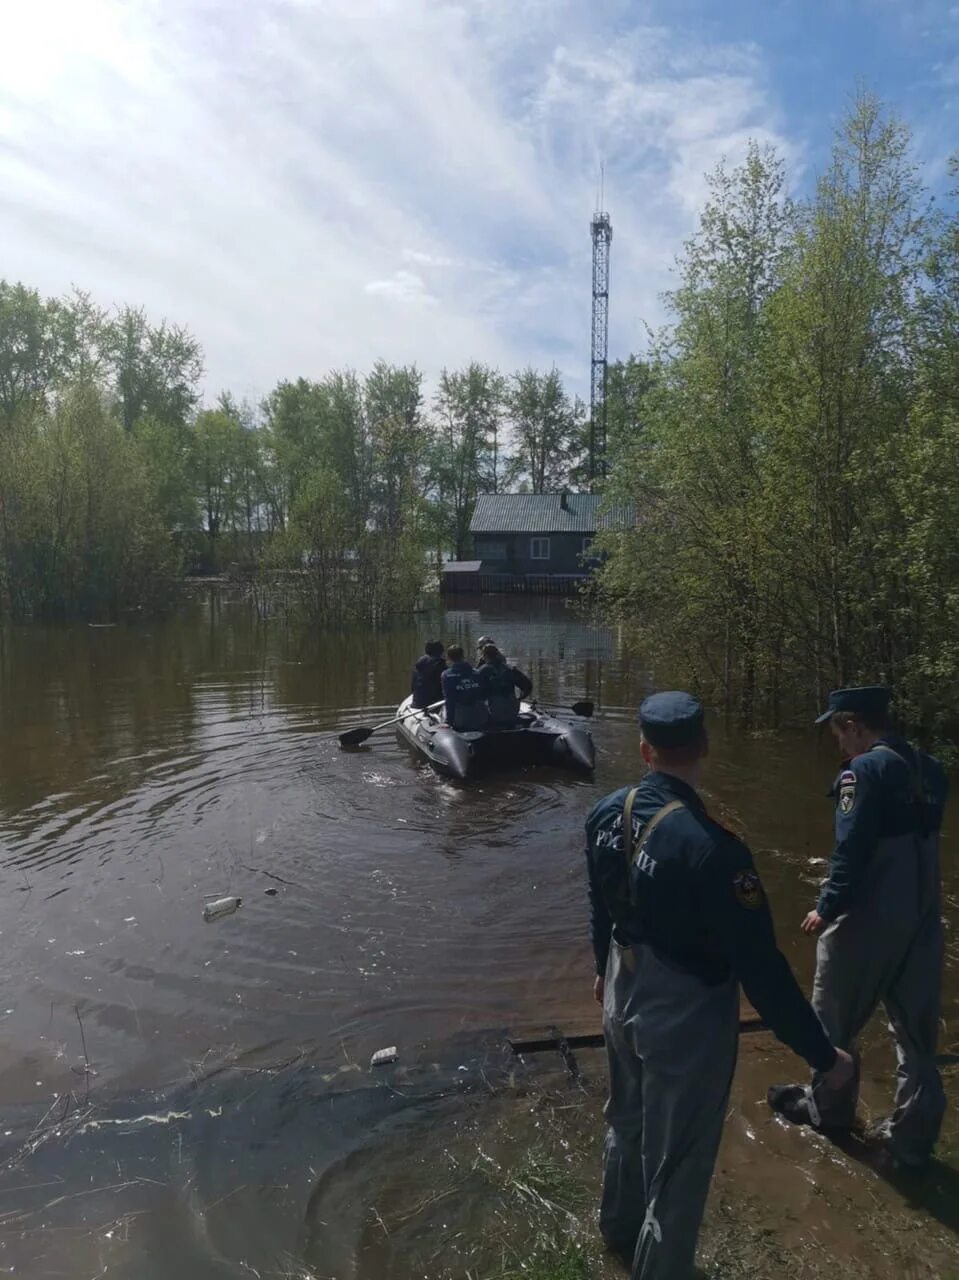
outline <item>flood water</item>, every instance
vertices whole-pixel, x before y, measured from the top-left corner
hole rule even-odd
[[[0,1263],[25,1275],[150,1277],[265,1274],[412,1276],[408,1245],[381,1240],[369,1265],[356,1251],[371,1166],[401,1178],[407,1146],[446,1152],[485,1072],[505,1071],[496,1029],[537,1025],[594,1026],[581,834],[584,815],[599,795],[641,774],[633,710],[654,679],[640,657],[625,655],[614,632],[585,625],[562,601],[508,600],[426,616],[389,632],[316,635],[258,623],[244,602],[212,589],[160,624],[0,631],[0,926],[5,984],[0,1006],[0,1116],[11,1155],[29,1148],[31,1168],[0,1197]],[[386,720],[408,688],[409,665],[432,634],[471,645],[491,633],[552,706],[594,698],[598,766],[593,780],[546,769],[490,777],[466,786],[441,780],[386,729],[360,751],[342,752],[335,735],[347,727]],[[811,735],[743,740],[715,722],[706,793],[715,811],[748,836],[773,903],[783,946],[807,983],[814,949],[798,932],[830,848],[832,752]],[[959,1049],[959,827],[952,806],[944,840],[949,939],[943,1051]],[[401,1068],[386,1091],[366,1069],[375,1049],[396,1045]],[[867,1067],[867,1089],[887,1090],[891,1061],[880,1028]],[[236,914],[206,924],[203,904],[232,893],[243,899]],[[756,1069],[751,1098],[770,1084],[768,1051]],[[77,1119],[45,1140],[59,1112]],[[784,1053],[772,1061],[795,1075],[799,1066]],[[382,1136],[369,1165],[355,1156]],[[73,1198],[97,1191],[98,1208]]]

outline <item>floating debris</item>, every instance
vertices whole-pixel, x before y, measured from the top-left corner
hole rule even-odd
[[[376,1051],[372,1056],[370,1066],[374,1067],[391,1064],[398,1060],[398,1050],[396,1045]]]
[[[203,917],[205,921],[210,922],[222,917],[233,913],[240,907],[242,900],[239,896],[227,896],[206,904],[203,911]]]

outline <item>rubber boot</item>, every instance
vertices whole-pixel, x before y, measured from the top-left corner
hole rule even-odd
[[[829,1090],[824,1086],[822,1074],[816,1073],[808,1087],[799,1084],[773,1086],[768,1090],[767,1100],[771,1109],[793,1124],[810,1126],[820,1131],[844,1131],[853,1127],[856,1119],[856,1106],[859,1092],[860,1064],[857,1057],[853,1079],[842,1091]]]

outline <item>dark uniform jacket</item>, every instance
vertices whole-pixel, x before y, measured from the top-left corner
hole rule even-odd
[[[414,708],[425,708],[443,699],[441,676],[446,667],[446,661],[442,656],[436,657],[424,654],[415,662],[411,682],[411,690]]]
[[[818,1070],[829,1070],[836,1055],[777,944],[769,908],[748,847],[708,815],[698,793],[676,776],[652,771],[640,783],[633,808],[633,834],[639,853],[628,875],[621,831],[627,787],[602,798],[588,816],[586,825],[593,942],[598,974],[604,975],[612,936],[623,946],[647,944],[663,963],[700,978],[708,986],[737,978],[751,1003],[776,1036]],[[640,838],[644,827],[664,806],[677,799],[683,806],[662,819],[644,843]]]
[[[898,735],[890,734],[866,752],[844,763],[830,792],[835,801],[835,846],[828,875],[816,911],[828,923],[854,908],[858,892],[869,874],[869,865],[882,840],[914,834],[921,836],[933,835],[940,829],[948,790],[947,776],[937,759],[919,751]]]
[[[452,664],[442,674],[441,680],[445,706],[445,719],[453,728],[464,731],[483,729],[489,721],[480,676],[466,660]]]
[[[533,689],[532,681],[521,671],[503,661],[484,662],[478,673],[488,706],[491,719],[498,724],[514,724],[520,708],[517,689],[522,696],[528,696]]]

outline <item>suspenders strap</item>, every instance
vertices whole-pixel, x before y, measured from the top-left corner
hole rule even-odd
[[[627,875],[631,903],[635,904],[635,888],[631,872],[637,855],[654,830],[665,817],[674,812],[685,807],[684,803],[678,799],[669,802],[658,810],[640,831],[638,836],[634,841],[633,834],[632,812],[638,788],[631,788],[624,802],[622,823],[623,841],[623,852],[626,862]]]

